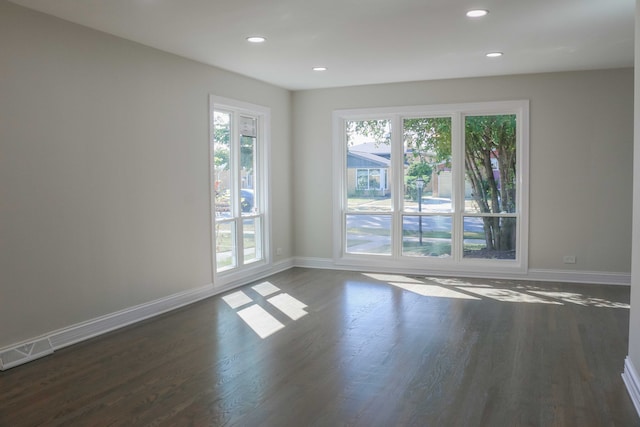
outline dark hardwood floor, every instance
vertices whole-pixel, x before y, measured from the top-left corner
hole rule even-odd
[[[281,290],[265,297],[251,288],[262,280],[239,289],[251,301],[234,308],[220,296],[59,351],[50,356],[0,373],[0,426],[142,426],[147,425],[190,426],[352,426],[640,426],[640,422],[621,378],[628,339],[629,287],[469,279],[420,278],[295,268],[265,279]],[[262,339],[240,316],[259,315],[259,306],[271,315],[268,320],[281,329]],[[285,293],[289,295],[280,309],[266,300]]]

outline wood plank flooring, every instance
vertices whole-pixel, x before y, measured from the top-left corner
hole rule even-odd
[[[412,277],[295,268],[265,279],[281,290],[263,297],[251,287],[262,281],[240,288],[252,301],[233,309],[221,295],[150,320],[59,351],[50,356],[0,373],[0,426],[376,426],[640,426],[640,421],[621,379],[628,339],[629,287],[490,280]],[[263,340],[237,313],[256,303],[284,326]],[[295,320],[266,300],[284,292],[304,304],[307,314]]]

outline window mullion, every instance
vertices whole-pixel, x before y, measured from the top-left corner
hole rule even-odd
[[[232,198],[232,210],[234,219],[236,226],[236,245],[237,267],[244,265],[243,226],[240,197],[241,181],[241,172],[240,159],[241,155],[240,114],[234,111],[232,123],[232,153],[231,160],[233,173],[231,186]]]
[[[402,218],[404,187],[403,169],[404,157],[404,147],[402,139],[402,117],[399,115],[394,115],[392,119],[391,147],[392,149],[392,180],[393,184],[391,190],[393,199],[392,206],[392,240],[393,254],[394,258],[400,258],[402,251]]]
[[[452,255],[455,262],[461,261],[463,253],[463,241],[464,237],[463,228],[463,218],[465,198],[464,156],[464,116],[459,112],[455,112],[452,116],[451,136],[452,140],[452,175],[454,184],[452,205],[453,209],[452,234]]]

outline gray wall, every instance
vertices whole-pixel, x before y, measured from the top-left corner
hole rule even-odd
[[[334,109],[437,104],[530,99],[530,206],[529,269],[570,270],[630,273],[633,130],[633,69],[619,70],[559,73],[390,84],[294,92],[294,146],[295,252],[298,257],[332,258],[332,176],[331,167],[332,145],[331,114]],[[562,255],[576,255],[578,263],[574,265],[563,265]]]
[[[14,5],[0,0],[0,247],[0,348],[54,330],[165,296],[212,284],[210,230],[208,94],[212,93],[272,108],[272,136],[273,236],[273,248],[283,247],[282,259],[292,257],[291,202],[291,92],[101,33]]]

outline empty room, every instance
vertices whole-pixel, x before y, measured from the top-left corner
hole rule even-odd
[[[392,2],[208,1],[0,0],[0,426],[640,426],[640,168],[640,112],[635,65],[637,12],[634,0],[485,1],[405,0]]]

